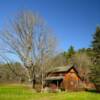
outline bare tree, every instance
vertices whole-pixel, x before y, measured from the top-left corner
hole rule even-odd
[[[2,41],[6,43],[7,47],[5,50],[10,53],[14,53],[14,54],[18,55],[22,63],[27,70],[27,73],[30,81],[31,80],[33,83],[33,89],[34,87],[36,75],[37,73],[36,74],[37,65],[40,71],[41,69],[42,77],[43,79],[44,73],[45,67],[44,67],[46,60],[47,57],[51,57],[53,54],[55,50],[55,38],[52,36],[51,31],[47,26],[43,19],[37,14],[35,14],[31,12],[21,12],[15,19],[11,21],[8,28],[7,28],[3,31],[0,34],[0,38],[1,36]]]
[[[0,56],[1,64],[6,65],[8,66],[6,68],[12,72],[16,77],[20,77],[20,78],[24,76],[25,76],[25,69],[22,67],[20,63],[16,62],[12,63],[14,62],[10,60],[12,59],[10,59],[5,55],[0,54]],[[20,71],[24,70],[23,71],[23,72]],[[21,73],[20,74],[20,72],[21,72]]]
[[[84,78],[87,82],[89,79],[89,75],[88,75],[90,72],[90,68],[92,64],[91,58],[86,54],[88,53],[82,52],[77,52],[79,53],[75,53],[73,57],[73,63],[77,65],[79,70],[80,70],[80,74],[83,78],[84,76]]]

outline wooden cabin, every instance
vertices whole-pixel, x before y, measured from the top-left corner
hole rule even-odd
[[[70,65],[66,66],[63,66],[55,68],[51,69],[53,70],[48,71],[46,79],[45,78],[46,86],[47,86],[51,89],[53,90],[58,89],[69,91],[74,91],[78,90],[83,89],[83,84],[84,86],[82,79],[79,74],[78,70],[77,69],[74,65]]]

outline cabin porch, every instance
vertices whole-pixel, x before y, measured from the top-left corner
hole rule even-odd
[[[45,81],[46,81],[46,86],[50,88],[52,90],[62,89],[61,88],[61,86],[63,85],[61,85],[63,81],[63,77],[61,76],[57,76],[55,77],[47,77]]]

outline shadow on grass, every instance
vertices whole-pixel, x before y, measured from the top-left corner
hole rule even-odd
[[[88,90],[90,89],[85,89],[85,91],[93,93],[100,93],[100,90],[92,89]]]

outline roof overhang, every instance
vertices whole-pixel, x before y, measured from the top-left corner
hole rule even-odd
[[[61,76],[53,76],[51,77],[46,77],[45,81],[46,79],[46,81],[55,80],[61,80],[65,77]]]

